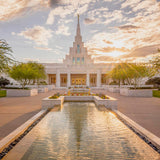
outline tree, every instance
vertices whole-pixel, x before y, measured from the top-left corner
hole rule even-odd
[[[46,78],[44,66],[35,62],[29,62],[27,63],[21,63],[17,65],[14,65],[9,72],[9,75],[14,79],[20,83],[23,89],[26,85],[31,84],[32,84],[39,81],[40,80],[42,80]]]
[[[147,77],[151,77],[155,74],[154,73],[150,67],[143,64],[130,64],[130,67],[128,72],[129,76],[132,80],[133,85],[134,83],[134,88],[137,88],[137,85],[140,85],[142,81],[143,78]]]
[[[117,81],[120,87],[121,82],[123,84],[126,84],[124,83],[130,84],[131,83],[129,77],[129,71],[128,73],[129,68],[129,64],[127,63],[119,63],[121,64],[117,64],[109,74],[110,76],[113,80],[113,81]]]
[[[151,60],[151,64],[153,65],[153,70],[154,68],[157,73],[160,73],[160,54],[159,54]]]
[[[28,62],[28,64],[34,71],[34,83],[35,81],[38,85],[40,82],[40,81],[45,79],[46,77],[45,69],[43,65],[41,64],[39,64],[35,62]]]
[[[0,80],[0,87],[4,87],[9,84],[10,84],[10,81],[8,79],[1,77]]]
[[[155,78],[151,78],[146,81],[146,84],[149,85],[154,85],[155,87],[160,86],[160,77],[153,77]]]
[[[0,40],[0,73],[3,72],[8,71],[8,70],[10,66],[14,61],[12,54],[11,56],[12,50],[10,46],[9,48],[9,46],[5,40]]]
[[[139,83],[140,85],[140,83],[144,77],[150,77],[154,75],[154,73],[150,67],[143,64],[126,63],[120,63],[122,64],[118,64],[110,73],[111,76],[114,81],[117,80],[118,80],[120,86],[121,83],[125,84],[125,83],[130,85],[133,84],[134,84],[135,89]]]

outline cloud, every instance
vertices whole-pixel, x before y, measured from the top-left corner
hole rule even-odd
[[[149,55],[155,54],[159,51],[157,51],[159,46],[160,46],[160,44],[156,45],[146,46],[139,48],[138,48],[134,50],[130,53],[125,55],[120,56],[124,58],[131,57],[145,57]]]
[[[108,56],[101,55],[101,56],[92,57],[94,58],[92,59],[96,62],[102,62],[113,61],[117,58],[115,58]]]
[[[52,48],[42,47],[34,47],[35,49],[48,51],[54,50]]]
[[[54,17],[57,16],[61,16],[59,17],[64,19],[67,15],[68,15],[72,13],[73,13],[73,8],[70,4],[69,6],[60,6],[50,11],[50,12],[47,19],[46,24],[51,25],[54,23]]]
[[[71,33],[69,33],[68,29],[69,31],[69,27],[64,25],[65,24],[59,26],[57,32],[56,30],[56,34],[59,34],[57,35],[61,34],[67,36],[71,35]]]
[[[37,58],[34,59],[30,58],[23,58],[23,60],[28,62],[29,61],[38,62],[41,61]]]
[[[133,25],[125,25],[117,27],[118,29],[125,30],[127,30],[136,29],[141,28]]]
[[[130,50],[124,47],[120,48],[112,47],[106,47],[102,48],[92,48],[88,51],[97,51],[105,53],[111,52],[115,51],[124,52],[124,53],[130,51]]]
[[[26,0],[0,0],[0,20],[3,21],[9,20],[20,16],[20,15],[24,15],[24,13],[31,13],[31,11],[36,11],[34,10],[43,9],[41,8],[46,7],[46,1],[42,0],[36,0],[32,1]]]
[[[102,40],[107,44],[113,44],[113,42],[105,40]]]
[[[16,33],[15,32],[11,32],[11,35],[16,35]]]
[[[90,2],[95,2],[91,0],[63,0],[58,1],[60,0],[52,0],[54,1],[50,1],[49,6],[51,6],[51,3],[54,7],[55,5],[54,9],[51,10],[49,14],[47,19],[46,24],[50,25],[54,23],[55,16],[59,16],[59,17],[64,19],[67,15],[74,14],[76,17],[78,12],[80,15],[86,12],[88,8]]]
[[[62,0],[49,0],[48,3],[49,6],[53,8],[54,7],[55,7],[63,2]]]
[[[38,45],[42,45],[47,46],[48,44],[48,40],[52,37],[52,33],[53,31],[49,29],[45,29],[44,27],[40,26],[35,26],[32,28],[28,28],[24,31],[23,31],[17,35],[19,35],[22,36],[27,39],[32,40]]]
[[[137,0],[131,1],[132,0],[127,0],[123,2],[121,6],[121,8],[131,7],[135,7],[139,4],[141,0]]]
[[[92,24],[96,22],[95,20],[87,18],[85,18],[84,21],[85,24]]]

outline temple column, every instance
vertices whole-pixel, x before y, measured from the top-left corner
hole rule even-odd
[[[68,72],[67,75],[67,87],[70,87],[71,86],[70,77],[70,72]]]
[[[89,80],[90,82],[89,77],[89,72],[87,72],[86,83],[86,84],[89,88],[90,85]]]
[[[97,72],[97,87],[101,87],[101,73],[99,69]]]
[[[50,77],[47,73],[47,79],[46,80],[47,84],[50,84]]]
[[[56,87],[60,87],[60,74],[59,70],[57,70],[56,77]]]

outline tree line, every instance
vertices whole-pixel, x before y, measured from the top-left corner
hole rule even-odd
[[[28,63],[17,62],[12,55],[12,50],[11,48],[5,40],[0,40],[0,73],[6,73],[12,78],[21,84],[22,88],[25,88],[26,85],[33,84],[37,83],[38,84],[46,78],[46,76],[45,69],[43,65],[36,62],[26,62]],[[1,76],[0,82],[1,86],[8,84],[8,81],[2,77]]]
[[[35,62],[31,62],[25,63],[17,62],[12,55],[12,50],[11,48],[5,40],[0,40],[0,73],[4,72],[8,73],[10,77],[19,82],[23,88],[27,85],[36,83],[38,84],[47,77],[46,76],[46,75],[44,66]],[[112,80],[120,85],[122,84],[126,84],[130,85],[133,84],[135,88],[141,83],[143,78],[145,77],[149,77],[149,78],[153,76],[157,73],[160,73],[160,54],[154,57],[150,62],[145,64],[139,63],[120,63],[115,66],[109,73],[107,73]],[[158,51],[160,53],[160,48]]]

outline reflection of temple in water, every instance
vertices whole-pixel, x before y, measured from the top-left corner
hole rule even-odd
[[[73,47],[70,48],[70,50],[69,55],[66,55],[65,60],[64,58],[63,63],[53,63],[49,64],[49,63],[44,64],[45,66],[48,79],[48,84],[53,84],[57,87],[68,87],[74,85],[84,85],[92,87],[100,87],[100,86],[108,84],[108,81],[106,77],[106,72],[110,71],[111,70],[113,66],[111,64],[95,63],[94,62],[89,54],[86,47],[84,47],[84,42],[82,42],[82,38],[80,30],[79,15],[78,18],[77,29],[76,33],[75,40],[73,43]]]
[[[81,145],[81,139],[83,132],[84,130],[85,132],[85,130],[84,126],[85,127],[87,123],[86,121],[88,116],[88,107],[86,107],[87,103],[86,102],[84,106],[81,106],[83,105],[77,102],[73,102],[75,103],[69,103],[70,106],[68,107],[66,106],[65,112],[66,110],[67,114],[64,114],[70,116],[67,118],[69,122],[70,127],[71,126],[73,126],[73,136],[74,137],[70,137],[72,141],[74,139],[72,138],[75,137],[75,141],[77,149],[77,153],[79,153]]]

